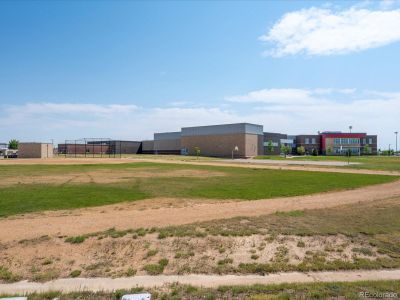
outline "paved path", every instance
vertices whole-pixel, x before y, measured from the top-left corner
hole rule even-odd
[[[400,270],[396,269],[394,270],[373,270],[345,271],[317,272],[302,273],[296,272],[269,274],[265,276],[257,275],[169,275],[147,276],[137,276],[126,278],[75,278],[59,279],[44,283],[30,282],[24,281],[8,284],[0,284],[0,293],[26,293],[52,291],[61,291],[65,292],[82,291],[113,291],[119,289],[127,289],[135,287],[142,287],[146,288],[157,287],[173,283],[188,284],[197,286],[212,287],[216,287],[224,285],[240,285],[263,284],[296,283],[319,282],[346,282],[380,280],[400,280]]]

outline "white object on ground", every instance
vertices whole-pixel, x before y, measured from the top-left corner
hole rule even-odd
[[[147,293],[142,293],[140,294],[129,294],[122,296],[121,300],[151,300],[151,294]]]

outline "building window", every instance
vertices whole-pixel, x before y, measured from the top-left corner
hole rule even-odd
[[[372,138],[369,138],[369,144],[370,144],[374,143],[372,142]]]
[[[314,138],[312,138],[312,144],[316,144],[316,139]]]
[[[309,144],[309,138],[305,138],[305,144]]]

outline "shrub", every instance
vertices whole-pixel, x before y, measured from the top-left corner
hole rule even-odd
[[[71,277],[75,278],[80,276],[81,274],[81,270],[74,270],[70,273],[70,277]]]
[[[130,277],[136,275],[137,271],[137,270],[130,267],[129,267],[127,271],[126,272],[126,276]]]
[[[304,241],[298,241],[297,246],[297,247],[304,248],[305,246],[305,245]]]
[[[218,261],[218,265],[222,265],[231,264],[233,263],[233,259],[231,258],[226,258]]]
[[[151,249],[153,250],[149,250],[146,254],[145,258],[147,258],[155,255],[159,252],[158,251],[157,249]]]
[[[72,244],[78,244],[84,242],[84,240],[87,238],[83,236],[76,236],[74,237],[69,237],[64,241]]]

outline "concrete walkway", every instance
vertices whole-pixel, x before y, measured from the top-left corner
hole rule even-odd
[[[44,283],[30,282],[24,281],[8,284],[0,284],[0,294],[19,294],[36,292],[55,291],[71,292],[76,291],[113,291],[119,289],[127,289],[135,287],[142,287],[146,288],[159,287],[167,284],[176,283],[207,287],[216,287],[224,285],[240,285],[263,284],[296,283],[321,282],[346,282],[380,280],[400,280],[400,269],[393,270],[371,270],[349,271],[315,272],[304,273],[294,272],[270,274],[265,276],[257,275],[174,275],[144,276],[137,276],[126,278],[74,278],[60,279]]]

